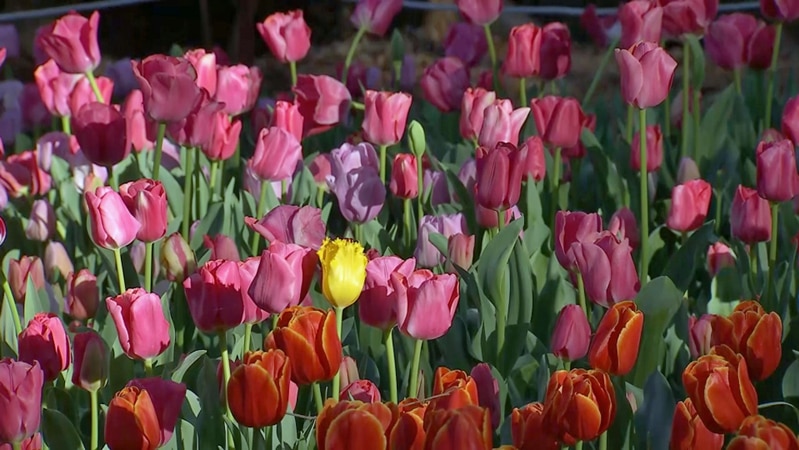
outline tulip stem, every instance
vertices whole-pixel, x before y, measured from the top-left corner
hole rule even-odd
[[[384,334],[384,344],[386,348],[389,377],[389,383],[390,401],[395,404],[398,403],[397,381],[395,353],[393,339],[393,328],[388,330]]]
[[[584,280],[580,272],[576,272],[577,276],[578,288],[578,299],[579,305],[584,312],[587,318],[591,318],[590,317],[587,305]]]
[[[415,342],[413,357],[412,362],[410,377],[409,390],[409,397],[413,398],[417,398],[418,393],[419,377],[419,369],[422,350],[422,345],[424,341],[418,338]]]
[[[649,219],[647,161],[646,113],[646,109],[639,109],[639,141],[640,163],[639,173],[640,177],[640,193],[641,215],[641,261],[640,278],[642,287],[648,281],[649,250],[648,246],[649,230]]]
[[[387,145],[379,145],[380,157],[380,178],[383,185],[385,185],[386,180],[387,150]]]
[[[551,182],[552,195],[551,196],[552,207],[551,218],[551,226],[554,230],[555,222],[555,216],[558,209],[559,186],[561,177],[562,155],[562,151],[560,147],[556,147]]]
[[[735,90],[738,95],[742,95],[742,80],[741,69],[735,69],[733,72]]]
[[[520,107],[524,107],[527,106],[527,95],[526,78],[522,77],[519,81],[519,89]]]
[[[10,445],[12,446],[12,450],[22,450],[22,446],[21,442],[14,442]]]
[[[98,395],[97,390],[89,390],[90,398],[91,424],[90,446],[88,450],[97,450],[98,448],[99,433],[98,406]]]
[[[218,335],[219,339],[219,345],[221,353],[222,366],[223,370],[223,401],[226,415],[232,423],[234,420],[229,405],[227,397],[227,389],[231,374],[230,365],[230,360],[227,343],[226,331],[219,331]]]
[[[575,445],[575,450],[582,450],[583,448],[583,441],[578,441]]]
[[[11,311],[11,318],[14,319],[14,328],[17,332],[18,336],[22,331],[22,323],[19,319],[19,310],[17,310],[17,302],[14,298],[14,295],[11,291],[11,285],[9,284],[5,274],[1,269],[0,271],[0,276],[3,280],[3,292],[5,295],[6,301],[10,302],[8,306]]]
[[[367,31],[367,27],[363,26],[358,29],[358,30],[351,44],[347,54],[344,64],[342,74],[342,84],[346,85],[348,76],[348,72],[351,65],[354,54],[361,40]]]
[[[191,150],[187,149],[185,153],[186,155],[186,163],[184,180],[183,205],[183,217],[181,225],[181,233],[183,238],[187,243],[190,239],[191,215],[192,210],[193,180],[193,174],[195,166],[194,158],[194,154]]]
[[[774,202],[771,206],[772,221],[771,234],[771,239],[769,243],[768,266],[769,266],[768,281],[766,288],[766,301],[771,301],[770,296],[771,291],[774,280],[774,274],[776,267],[777,248],[779,227],[779,203]]]
[[[147,242],[145,245],[145,264],[144,268],[145,274],[145,290],[148,292],[152,292],[153,286],[153,250],[154,242]]]
[[[163,144],[166,132],[166,122],[158,122],[157,136],[155,146],[155,152],[153,170],[153,178],[155,181],[159,181],[159,176],[161,164],[163,149]]]
[[[144,365],[145,373],[147,377],[153,376],[153,363],[151,358],[148,358],[143,360]]]
[[[781,39],[783,28],[783,22],[781,21],[776,24],[775,29],[776,33],[770,66],[768,70],[768,77],[766,99],[765,119],[763,129],[767,129],[771,127],[771,122],[772,108],[775,85],[775,79],[779,57]]]
[[[321,414],[324,406],[321,392],[321,388],[319,382],[313,382],[312,385],[313,396],[314,398],[318,414]]]
[[[411,200],[406,197],[403,201],[403,220],[405,228],[405,240],[406,246],[409,251],[412,251],[413,247],[412,229],[411,220],[412,220],[411,213]]]
[[[118,281],[119,289],[120,294],[124,293],[126,290],[125,280],[124,275],[121,256],[121,250],[118,248],[113,250],[114,252]]]
[[[341,370],[338,368],[333,378],[332,383],[332,389],[331,398],[337,403],[340,393],[341,381],[340,376]],[[334,307],[336,318],[336,328],[338,337],[341,342],[342,340],[343,314],[344,307]]]
[[[670,142],[671,132],[671,102],[670,95],[666,94],[664,101],[664,134],[666,142]]]
[[[296,86],[297,82],[297,71],[296,62],[294,61],[290,61],[289,64],[290,73],[291,81],[291,87],[293,88]]]
[[[242,360],[244,359],[244,355],[250,350],[251,346],[251,339],[253,324],[249,323],[245,324],[243,341],[242,354]]]
[[[417,176],[417,186],[418,190],[417,207],[417,228],[421,221],[423,216],[424,206],[424,180],[422,159],[421,156],[416,156]]]
[[[692,156],[695,157],[699,147],[699,139],[700,135],[699,131],[701,126],[701,118],[700,97],[701,93],[700,89],[692,89],[692,114],[694,127],[693,140],[694,138]]]
[[[103,96],[100,90],[95,77],[92,70],[88,70],[85,74],[90,84],[92,90],[98,102],[103,103],[107,103]]]
[[[628,144],[632,143],[633,130],[634,112],[633,106],[630,103],[627,110],[627,118],[625,132],[625,139]]]
[[[600,435],[599,442],[599,450],[607,450],[607,430]]]
[[[502,209],[498,209],[497,211],[496,209],[497,219],[497,234],[502,231],[503,228],[505,223],[505,214],[503,210]]]
[[[484,27],[484,31],[488,45],[489,54],[491,62],[493,79],[493,86],[495,92],[499,93],[499,79],[498,74],[497,55],[492,32],[491,33],[490,24],[486,24]]]
[[[256,217],[256,221],[263,217],[266,204],[267,189],[271,187],[271,183],[266,180],[261,180],[260,197],[257,206]],[[258,255],[258,247],[260,235],[258,232],[254,231],[253,232],[251,244],[251,253],[254,257]]]
[[[70,116],[63,116],[59,119],[61,119],[62,132],[68,135],[71,135],[71,127]]]
[[[604,55],[588,89],[582,101],[582,105],[587,105],[592,98],[595,91],[609,62],[612,55],[619,42],[620,37],[616,37],[610,43],[607,50]]]
[[[216,160],[212,160],[210,163],[210,171],[209,188],[209,192],[213,195],[215,192],[216,183],[218,175],[220,161]]]
[[[687,40],[686,40],[683,46],[683,61],[682,88],[682,119],[681,142],[681,156],[684,158],[688,156],[688,149],[689,143],[688,138],[687,127],[689,112],[690,96],[689,91],[691,90],[690,85],[690,66],[691,62],[690,45]],[[697,133],[698,129],[693,131]],[[642,242],[647,238],[645,236]]]

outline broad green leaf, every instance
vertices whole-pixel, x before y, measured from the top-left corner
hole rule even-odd
[[[62,413],[55,409],[44,408],[42,412],[41,429],[44,441],[52,450],[83,450],[84,446],[79,435],[72,422]]]
[[[690,34],[683,35],[686,43],[690,48],[690,66],[691,70],[690,79],[691,85],[693,89],[698,90],[702,88],[705,77],[705,60],[704,51],[697,36]]]
[[[668,450],[671,432],[672,420],[676,403],[667,379],[660,372],[655,371],[647,378],[643,391],[643,402],[633,416],[638,440],[636,448],[655,450]]]
[[[699,255],[705,255],[709,244],[716,239],[714,232],[714,220],[706,223],[692,234],[687,240],[670,258],[663,272],[664,275],[668,276],[681,291],[686,291],[693,280],[696,269],[696,265]]]
[[[787,399],[799,400],[799,360],[794,360],[788,367],[782,379],[782,395]]]
[[[180,364],[174,371],[171,376],[172,381],[179,382],[185,382],[184,378],[186,374],[207,352],[206,350],[195,350],[184,358],[180,363]]]
[[[652,280],[643,287],[635,301],[639,309],[644,315],[644,325],[638,353],[637,362],[628,380],[637,386],[642,386],[651,373],[655,371],[662,360],[665,347],[663,336],[673,317],[681,305],[683,294],[668,277],[661,276]]]

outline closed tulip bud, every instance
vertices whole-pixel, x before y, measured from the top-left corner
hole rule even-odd
[[[92,239],[96,245],[108,249],[118,249],[129,245],[136,237],[142,225],[129,211],[119,193],[108,187],[103,186],[92,192],[85,192],[85,199],[89,211]]]
[[[109,349],[102,337],[96,331],[86,331],[74,335],[74,361],[72,377],[72,383],[82,389],[89,391],[96,391],[102,388],[106,384],[109,374]]]
[[[776,30],[774,25],[764,23],[763,21],[758,21],[758,26],[750,38],[747,51],[747,59],[748,67],[754,70],[767,70],[771,65],[771,55],[773,54],[776,38]]]
[[[719,0],[670,0],[663,3],[663,29],[672,37],[678,37],[684,34],[697,34],[701,35],[710,22],[717,15]]]
[[[455,266],[463,270],[468,270],[472,265],[474,250],[475,236],[461,233],[456,233],[448,238],[447,271],[451,273],[457,273]]]
[[[473,67],[480,63],[488,50],[488,46],[484,31],[482,27],[472,24],[461,22],[451,25],[443,43],[445,56],[450,56],[459,58],[469,67]]]
[[[671,229],[681,232],[686,232],[696,230],[703,224],[708,212],[711,198],[713,193],[712,188],[709,183],[700,179],[696,179],[676,186],[672,189],[671,204],[666,224]]]
[[[658,2],[654,2],[647,0],[634,0],[620,5],[618,14],[621,27],[621,36],[619,44],[619,48],[629,48],[640,41],[653,42],[659,42],[661,38],[663,14],[663,9]]]
[[[469,71],[460,59],[453,57],[445,57],[439,59],[434,63],[426,68],[420,80],[424,98],[442,112],[457,111],[461,106],[463,94],[469,86]]]
[[[339,396],[340,401],[351,400],[360,401],[366,403],[381,403],[381,395],[377,386],[372,382],[368,380],[356,380],[343,387]]]
[[[502,72],[507,76],[518,78],[536,77],[541,73],[542,61],[542,43],[544,32],[540,27],[532,23],[512,27],[508,40],[508,47],[507,56],[504,61],[502,67]]]
[[[69,106],[69,102],[70,94],[82,76],[79,75],[62,72],[55,61],[51,59],[45,63],[37,67],[34,73],[34,79],[43,103],[51,115],[58,117],[62,117],[69,116],[72,112]]]
[[[365,403],[355,400],[346,400],[338,402],[329,399],[324,408],[317,418],[316,435],[316,444],[318,449],[333,450],[361,447],[378,450],[386,450],[388,435],[399,413],[396,405],[379,403]]]
[[[82,269],[75,273],[70,273],[67,279],[67,292],[65,298],[64,311],[71,317],[78,320],[87,320],[95,317],[99,304],[99,292],[97,284],[97,278],[87,269]]]
[[[503,7],[503,2],[500,0],[456,0],[455,2],[463,19],[469,23],[484,26],[493,23],[501,14]]]
[[[580,306],[572,304],[564,306],[558,315],[550,342],[550,347],[553,354],[558,357],[565,360],[570,361],[578,360],[587,354],[591,336],[591,328],[585,313]]]
[[[317,255],[312,249],[293,244],[285,244],[280,241],[273,241],[261,255],[256,275],[248,290],[249,295],[258,307],[272,314],[278,314],[288,307],[299,305],[306,297],[315,272],[318,259]]]
[[[733,438],[727,448],[733,450],[740,450],[766,448],[772,449],[799,450],[799,440],[793,430],[784,424],[767,418],[761,415],[752,415],[744,420],[737,432],[737,436]]]
[[[233,328],[243,323],[245,319],[243,298],[241,294],[241,276],[237,262],[217,259],[208,261],[194,273],[184,280],[183,285],[188,305],[194,322],[198,329],[206,333],[215,333]]]
[[[781,127],[782,133],[786,138],[791,140],[795,147],[799,141],[799,96],[789,99],[786,104],[783,111]]]
[[[99,12],[95,11],[88,19],[74,12],[65,15],[51,24],[41,33],[37,35],[36,44],[51,58],[57,63],[61,70],[68,73],[81,74],[92,71],[100,64],[101,56],[97,36],[99,25]]]
[[[592,242],[596,239],[597,235],[602,229],[602,222],[600,216],[595,213],[587,213],[580,211],[557,211],[555,218],[555,239],[554,248],[556,257],[561,266],[568,271],[576,270],[576,260],[572,248],[572,244],[585,241]]]
[[[758,26],[758,21],[752,14],[734,13],[720,17],[708,25],[705,37],[705,46],[708,58],[721,68],[727,70],[736,70],[746,65],[750,39]]]
[[[365,111],[362,126],[365,140],[377,145],[394,145],[400,141],[405,131],[408,114],[413,97],[405,93],[395,93],[367,90],[364,97]]]
[[[605,372],[600,370],[591,370],[575,369],[570,371],[560,370],[552,374],[547,387],[544,405],[544,426],[551,430],[562,440],[572,438],[578,441],[587,441],[595,439],[609,428],[616,416],[616,402],[615,391],[609,375]]]
[[[160,448],[169,442],[179,418],[186,394],[187,389],[185,384],[158,377],[148,377],[150,378],[134,379],[127,383],[126,388],[134,388],[149,394],[157,420],[158,434],[153,448]],[[109,412],[106,412],[106,435],[108,432]],[[116,428],[111,428],[116,432]],[[113,449],[118,448],[109,446]]]
[[[724,436],[709,431],[698,415],[690,398],[685,400],[678,402],[673,417],[670,440],[670,450],[691,450],[696,449],[721,450],[724,443]]]
[[[764,17],[781,22],[792,22],[799,18],[799,6],[796,2],[780,0],[760,0],[760,10]]]
[[[363,29],[372,34],[379,36],[385,35],[393,19],[402,10],[402,4],[401,0],[360,0],[354,10],[350,18],[351,23],[359,29]]]
[[[116,393],[108,406],[105,419],[106,443],[110,449],[124,449],[131,448],[154,449],[160,445],[160,433],[159,424],[150,394],[145,390],[134,387],[127,387]]]
[[[486,107],[483,113],[484,117],[477,140],[480,146],[492,148],[503,142],[509,143],[515,146],[518,145],[519,134],[529,115],[530,108],[525,107],[514,110],[510,100],[503,100],[497,100]]]
[[[465,372],[460,370],[451,370],[445,367],[438,367],[435,372],[433,381],[432,392],[432,399],[429,404],[428,409],[454,410],[469,405],[479,405],[479,396],[476,381],[469,375]]]
[[[649,125],[646,129],[646,141],[647,163],[646,172],[655,172],[659,170],[663,160],[663,136],[659,125]],[[641,166],[640,155],[640,133],[635,133],[631,144],[630,163],[633,170],[639,171]]]
[[[745,243],[749,244],[768,241],[771,239],[771,230],[772,220],[769,202],[765,199],[759,196],[757,190],[739,185],[734,196],[731,208],[730,219],[731,235]]]
[[[769,143],[761,142],[756,149],[757,158],[757,191],[760,196],[772,202],[783,202],[791,199],[799,193],[799,174],[797,174],[796,155],[793,143],[788,139]]]
[[[267,337],[263,347],[282,350],[289,358],[291,366],[291,379],[299,385],[306,385],[316,382],[331,380],[339,370],[342,359],[342,350],[341,343],[336,330],[336,312],[331,310],[325,311],[317,308],[304,306],[294,306],[286,309],[278,316],[277,325]]]
[[[51,282],[55,282],[58,274],[65,280],[69,274],[74,271],[74,267],[63,244],[59,242],[52,241],[47,244],[45,249],[44,264],[44,270],[47,280]]]
[[[560,22],[552,22],[547,24],[543,27],[540,48],[540,71],[539,76],[544,80],[554,80],[562,78],[568,73],[571,67],[571,39],[569,30],[567,26]]]
[[[398,404],[399,414],[393,427],[389,435],[389,448],[394,449],[423,449],[425,440],[424,417],[426,413],[427,405],[424,403],[414,398],[406,398]]]
[[[525,155],[524,162],[524,169],[523,180],[530,182],[538,182],[544,179],[546,175],[546,160],[543,142],[539,136],[531,136],[520,146],[520,151]]]
[[[51,313],[36,313],[19,336],[19,360],[32,364],[37,361],[43,371],[45,381],[54,381],[62,371],[68,368],[71,360],[70,343],[63,323],[59,317]]]
[[[493,432],[489,409],[473,404],[454,409],[434,409],[425,414],[424,422],[425,432],[425,449],[461,449],[465,448],[486,449],[492,449],[492,436]]]
[[[430,270],[415,270],[409,277],[395,271],[391,276],[391,284],[397,294],[397,315],[398,327],[402,333],[413,338],[427,340],[436,339],[444,335],[451,326],[459,299],[459,284],[456,276],[451,274],[434,275]]]
[[[482,88],[476,88],[468,87],[464,93],[462,99],[461,112],[459,126],[460,133],[463,138],[469,140],[476,140],[480,132],[484,122],[485,109],[490,105],[495,103],[496,97],[496,93],[492,91],[488,91]]]
[[[599,324],[589,349],[589,362],[592,367],[606,371],[611,374],[623,376],[630,372],[634,366],[637,359],[644,321],[644,315],[631,300],[614,304],[605,314]]]
[[[209,140],[199,148],[211,161],[223,161],[229,159],[234,154],[239,141],[242,125],[241,121],[237,119],[231,121],[226,113],[219,111],[213,115]]]
[[[345,356],[342,360],[339,372],[341,384],[340,392],[344,390],[344,387],[348,386],[351,383],[356,381],[360,379],[358,370],[357,363],[354,358],[349,356]]]
[[[409,199],[418,197],[418,176],[416,158],[411,154],[405,154],[401,153],[396,155],[393,163],[389,188],[392,194],[398,198]]]
[[[37,256],[23,256],[19,259],[12,259],[9,261],[8,276],[8,281],[15,299],[17,303],[24,304],[25,298],[27,294],[27,283],[29,278],[37,291],[44,288],[45,284],[45,279],[42,261]]]
[[[701,178],[700,172],[698,167],[695,161],[688,157],[683,157],[680,161],[676,180],[677,184],[684,184],[689,181],[699,179]]]
[[[418,158],[422,158],[426,151],[426,140],[424,128],[418,121],[412,120],[409,126],[408,133],[408,142],[411,153]]]
[[[169,325],[164,315],[160,297],[154,293],[148,293],[140,288],[133,288],[115,297],[107,297],[106,304],[108,311],[114,322],[122,349],[129,358],[147,360],[159,355],[165,351],[170,344]]]
[[[756,381],[762,381],[772,374],[779,365],[781,357],[782,323],[778,313],[772,312],[767,314],[763,308],[757,301],[749,300],[738,304],[732,313],[728,317],[714,316],[712,323],[712,345],[728,345],[734,352],[743,356],[751,378]]]
[[[167,211],[168,205],[165,191],[162,182],[144,178],[133,182],[125,183],[119,187],[121,197],[130,212],[142,225],[137,234],[137,239],[144,242],[153,242],[159,240],[166,234],[167,222]]]
[[[639,280],[635,264],[632,258],[632,248],[626,239],[619,239],[609,231],[603,231],[592,241],[585,241],[574,243],[570,250],[571,256],[575,258],[576,269],[584,283],[586,296],[594,303],[607,307],[616,303],[634,298],[640,287]],[[577,285],[576,279],[578,275],[573,273],[572,278],[573,283]]]
[[[620,72],[621,93],[624,101],[640,109],[650,108],[658,105],[664,101],[670,90],[677,65],[676,61],[661,47],[655,42],[638,42],[628,49],[616,49],[615,53]]]
[[[326,239],[317,253],[322,267],[321,278],[322,292],[329,303],[336,308],[344,308],[354,303],[360,295],[364,285],[368,260],[364,254],[364,250],[361,244],[352,240],[338,239],[332,240]]]
[[[197,75],[189,60],[157,54],[149,56],[141,61],[132,61],[132,67],[143,96],[145,110],[152,119],[159,122],[175,122],[184,119],[191,111],[200,99],[201,91],[195,82]]]
[[[709,431],[721,434],[732,433],[738,429],[746,417],[757,414],[758,396],[749,376],[746,361],[742,356],[735,354],[728,346],[715,346],[712,352],[690,363],[683,372],[682,380],[688,396],[696,409],[698,415]]]
[[[712,330],[713,324],[716,319],[714,315],[704,314],[698,320],[693,314],[689,318],[689,340],[688,344],[691,357],[695,359],[701,356],[709,353],[713,345],[712,340]]]
[[[476,383],[478,395],[478,404],[483,407],[489,410],[491,418],[492,429],[496,429],[499,425],[501,418],[501,413],[499,393],[499,384],[497,380],[494,376],[489,365],[485,363],[479,363],[473,367],[469,375]]]
[[[709,246],[707,253],[707,263],[708,271],[711,276],[715,276],[723,267],[735,267],[735,258],[730,247],[719,241]]]
[[[477,203],[487,209],[504,210],[516,205],[519,199],[524,166],[523,155],[513,144],[501,143],[491,149],[479,147],[476,154],[477,168],[477,182],[475,186]]]
[[[112,167],[127,157],[130,152],[131,144],[127,137],[127,128],[125,117],[112,105],[96,102],[92,102],[83,106],[73,119],[74,134],[84,155],[93,163],[101,166]]]
[[[323,132],[337,125],[348,117],[351,99],[351,94],[341,82],[329,76],[323,75],[299,75],[297,83],[293,88],[295,100],[304,119],[304,136],[309,136]]]
[[[304,119],[300,112],[297,104],[281,100],[278,100],[275,104],[271,121],[271,125],[290,132],[300,143],[303,137],[303,129]]]
[[[219,67],[217,75],[217,87],[215,96],[215,100],[224,104],[224,111],[231,116],[237,116],[251,110],[254,106],[259,94],[263,76],[258,67],[250,67],[242,65]]]
[[[370,326],[386,331],[394,327],[397,322],[396,313],[397,294],[391,281],[391,273],[398,272],[404,276],[410,276],[414,269],[416,261],[412,258],[408,260],[403,260],[395,256],[381,256],[369,261],[366,266],[366,276],[363,289],[358,300],[359,316],[362,322]]]
[[[320,248],[325,235],[325,225],[321,218],[321,209],[309,206],[281,205],[273,209],[261,219],[256,221],[252,218],[244,218],[247,225],[270,242],[279,241],[289,244],[294,244],[310,248],[315,250]]]
[[[513,445],[519,450],[557,450],[561,448],[557,437],[551,434],[551,430],[545,427],[543,420],[544,406],[540,401],[534,403],[530,403],[520,408],[514,408],[511,415],[511,432]]]
[[[287,131],[276,127],[271,127],[261,130],[257,139],[253,157],[246,163],[261,180],[270,181],[280,181],[292,176],[302,156],[302,147],[295,137]]]
[[[265,351],[246,352],[243,361],[232,373],[227,388],[227,398],[231,412],[238,423],[247,427],[258,428],[274,425],[280,422],[286,414],[289,403],[291,368],[288,356],[282,350],[269,350]]]
[[[293,10],[286,13],[279,12],[270,15],[263,22],[257,23],[256,27],[262,38],[276,59],[283,63],[299,61],[306,56],[311,46],[311,30],[305,21],[302,10]]]
[[[44,381],[43,371],[37,362],[30,364],[4,357],[0,362],[0,407],[4,412],[0,417],[0,442],[7,443],[20,442],[34,435],[38,429],[41,421],[42,401],[42,392]]]
[[[629,208],[623,207],[614,213],[608,225],[608,230],[621,241],[625,239],[629,240],[630,247],[634,249],[637,248],[640,243],[640,234],[635,216]]]
[[[195,71],[197,76],[195,81],[198,87],[203,88],[207,91],[209,96],[214,97],[217,85],[217,62],[215,53],[211,52],[207,52],[203,49],[188,50],[184,55],[185,59],[189,61]]]
[[[180,234],[176,232],[167,237],[163,243],[161,249],[160,262],[165,274],[165,278],[170,281],[180,283],[196,269],[196,261],[194,253],[189,245]]]
[[[588,119],[583,112],[579,103],[576,99],[569,97],[546,96],[539,99],[532,99],[531,108],[537,131],[544,143],[554,148],[571,148],[578,145],[582,128],[587,125]]]

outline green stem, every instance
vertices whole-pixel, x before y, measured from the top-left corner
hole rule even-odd
[[[766,297],[767,301],[770,301],[770,295],[774,278],[774,274],[776,267],[777,250],[779,226],[779,203],[774,202],[771,206],[772,221],[771,234],[771,239],[769,243],[768,264],[769,269],[768,278],[768,282],[766,288]]]
[[[181,233],[184,240],[189,241],[190,234],[192,205],[193,204],[192,197],[194,192],[193,181],[193,173],[195,169],[194,153],[190,149],[186,149],[185,154],[186,162],[184,182],[183,216],[181,226]]]
[[[689,145],[687,129],[688,130],[687,122],[688,124],[690,97],[690,67],[691,61],[690,46],[688,42],[686,41],[683,46],[683,67],[682,82],[682,119],[681,142],[681,155],[683,158],[688,156],[688,147]],[[693,131],[697,133],[698,129]]]
[[[671,134],[671,100],[670,95],[666,95],[664,102],[664,109],[663,113],[664,119],[664,135],[666,142],[670,142]]]
[[[148,358],[143,361],[146,376],[149,377],[153,376],[153,362],[151,358]]]
[[[319,382],[313,382],[312,385],[313,395],[317,410],[317,413],[321,415],[324,405],[321,393],[321,388]]]
[[[386,348],[389,377],[389,383],[390,401],[395,404],[398,403],[397,381],[396,366],[395,353],[393,339],[393,328],[384,333],[384,344]]]
[[[70,116],[62,116],[60,119],[63,133],[68,134],[66,135],[71,135],[71,125]]]
[[[411,200],[406,197],[403,201],[403,219],[405,230],[405,243],[407,248],[411,251],[413,247],[412,228],[411,222],[412,218],[411,213]]]
[[[608,439],[607,434],[607,430],[600,435],[599,442],[599,450],[607,450],[607,441]]]
[[[783,26],[783,22],[778,22],[776,25],[776,32],[771,62],[768,72],[768,77],[766,99],[766,105],[764,126],[763,129],[767,129],[771,127],[772,106],[775,87],[775,80],[777,67],[779,56]]]
[[[590,317],[587,305],[586,297],[584,280],[580,272],[576,272],[578,284],[578,299],[579,305],[586,315],[586,317]]]
[[[417,200],[417,228],[418,230],[418,225],[421,221],[423,216],[424,206],[424,180],[422,159],[421,156],[415,156],[417,168],[417,191],[418,195]]]
[[[247,323],[244,329],[244,340],[242,350],[242,360],[244,359],[244,355],[251,349],[251,344],[253,324]]]
[[[153,284],[153,252],[154,242],[147,242],[145,245],[145,264],[144,268],[145,274],[144,273],[145,281],[145,290],[148,292],[152,292]]]
[[[297,71],[296,62],[290,60],[289,64],[291,80],[291,86],[292,88],[296,86],[297,82]]]
[[[641,258],[640,281],[642,286],[647,283],[648,278],[649,250],[648,246],[649,228],[649,219],[647,161],[646,117],[646,109],[639,109],[639,133],[640,171],[639,169],[640,183],[641,224]]]
[[[757,290],[756,284],[758,280],[759,271],[758,264],[758,248],[757,243],[750,245],[749,252],[750,273],[749,274],[750,282],[753,292],[756,292]]]
[[[15,442],[11,444],[13,450],[22,450],[22,446],[21,442]]]
[[[520,107],[524,107],[527,106],[527,97],[526,78],[522,77],[519,81],[519,86],[520,94],[519,92],[520,100]]]
[[[337,402],[340,394],[340,367],[336,372],[332,381],[332,389],[331,398],[333,398],[334,402]],[[336,306],[334,308],[336,316],[336,328],[339,339],[341,342],[342,334],[343,316],[343,312],[344,308]]]
[[[357,110],[364,111],[365,109],[365,105],[362,103],[355,101],[351,101],[350,104],[351,108]]]
[[[633,131],[634,113],[634,108],[632,105],[628,105],[627,112],[627,118],[625,132],[625,139],[628,144],[632,142]]]
[[[113,166],[108,166],[107,169],[109,182],[112,189],[117,190],[119,189],[118,175],[117,171],[115,171]]]
[[[693,134],[694,141],[692,151],[692,156],[695,160],[697,156],[696,153],[699,147],[699,143],[701,119],[700,96],[701,93],[699,88],[692,90],[692,101],[693,105],[692,110],[693,123],[694,125],[693,130],[696,130]]]
[[[213,194],[215,191],[216,183],[218,175],[220,161],[216,160],[212,160],[210,163],[210,171],[209,188],[209,192]]]
[[[553,168],[551,182],[551,187],[552,191],[551,198],[551,226],[554,230],[555,222],[555,217],[559,207],[558,205],[559,201],[559,189],[561,178],[562,154],[562,149],[558,146],[555,151],[555,155]]]
[[[16,333],[18,336],[22,331],[22,327],[21,322],[18,311],[16,301],[11,290],[10,285],[5,275],[1,269],[0,271],[0,277],[2,277],[3,290],[6,301],[10,301],[10,304],[9,304],[13,319]]]
[[[193,185],[196,192],[193,196],[194,208],[193,217],[202,217],[204,213],[202,210],[203,205],[201,196],[199,194],[201,183],[201,178],[202,174],[201,169],[202,164],[201,159],[201,152],[198,146],[188,151],[193,151],[194,155],[195,165],[192,178]]]
[[[414,350],[411,368],[409,388],[409,392],[408,396],[412,398],[417,398],[419,383],[419,369],[422,350],[423,340],[417,339],[414,346]]]
[[[219,172],[218,177],[219,179],[217,184],[216,185],[216,189],[217,193],[221,196],[222,195],[222,191],[224,188],[224,170],[225,162],[224,160],[220,160],[219,162],[218,160],[218,170]]]
[[[113,250],[114,252],[116,268],[118,280],[118,285],[120,290],[119,293],[121,294],[125,292],[126,288],[123,269],[121,257],[121,250],[118,248]]]
[[[155,152],[153,170],[153,179],[158,181],[160,172],[163,149],[163,142],[165,137],[166,131],[166,123],[162,122],[158,122],[157,137],[155,145]]]
[[[219,331],[218,335],[219,339],[219,344],[223,369],[223,399],[225,414],[232,423],[234,419],[230,410],[227,398],[227,389],[231,374],[230,365],[230,360],[227,343],[226,331]]]
[[[563,360],[563,370],[570,371],[571,367],[571,361],[569,360]]]
[[[348,70],[351,65],[354,54],[361,40],[367,31],[367,27],[362,27],[358,29],[358,30],[351,44],[345,59],[342,75],[342,83],[346,86],[348,75]]]
[[[501,209],[496,210],[498,224],[497,225],[497,233],[499,233],[503,228],[505,224],[505,212]]]
[[[387,145],[379,145],[380,159],[380,177],[381,181],[385,186],[386,181],[386,177],[387,155]]]
[[[288,188],[287,182],[284,178],[284,180],[281,180],[281,192],[280,203],[282,204],[286,204],[291,202],[286,200]]]
[[[742,95],[742,80],[741,69],[739,68],[740,69],[735,69],[733,72],[734,80],[734,84],[736,92],[738,95]]]
[[[578,441],[575,445],[575,450],[582,450],[583,448],[583,441]]]
[[[259,220],[263,217],[266,206],[267,189],[271,188],[271,183],[266,180],[261,180],[261,188],[259,200],[257,206],[256,216],[256,220]],[[251,253],[253,256],[257,256],[260,234],[254,230],[253,232],[251,244]]]
[[[85,73],[87,77],[90,84],[92,90],[98,102],[102,103],[106,103],[106,98],[105,100],[100,90],[93,72],[90,70]]]
[[[582,101],[582,105],[588,105],[608,64],[619,42],[619,38],[614,38],[612,42],[609,45],[607,50],[604,55],[588,89]]]
[[[321,209],[323,206],[325,190],[321,187],[317,187],[316,194],[316,206]]]
[[[489,54],[492,68],[493,80],[493,86],[495,92],[499,93],[499,79],[497,59],[497,55],[493,37],[492,33],[490,29],[490,24],[486,24],[484,27],[484,31],[488,45]]]
[[[506,334],[508,309],[508,299],[506,298],[505,287],[505,277],[503,272],[503,276],[494,282],[499,283],[498,296],[496,299],[496,319],[497,341],[497,348],[496,355],[497,361],[501,361],[504,353],[504,347]]]

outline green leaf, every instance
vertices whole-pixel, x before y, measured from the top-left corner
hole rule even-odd
[[[691,34],[687,34],[683,36],[690,48],[690,67],[691,69],[690,80],[692,88],[698,90],[702,88],[705,77],[705,60],[704,51],[697,36]]]
[[[707,250],[708,245],[716,239],[714,232],[714,220],[706,223],[692,234],[682,246],[675,252],[669,260],[665,268],[663,273],[670,278],[681,291],[686,291],[693,280],[696,269],[696,262],[699,255],[704,254]]]
[[[700,127],[701,132],[698,138],[698,146],[696,150],[698,163],[703,164],[702,159],[706,159],[711,160],[721,148],[728,135],[728,127],[734,108],[735,99],[737,95],[733,86],[729,86],[716,98],[703,116]]]
[[[171,376],[172,381],[179,382],[184,382],[185,374],[208,352],[205,350],[195,350],[184,358],[180,364],[174,371]]]
[[[24,306],[24,317],[21,324],[24,329],[36,313],[43,312],[49,312],[50,308],[49,298],[45,290],[37,291],[35,286],[31,277],[28,277],[26,281],[26,290]]]
[[[791,398],[795,400],[799,399],[799,360],[794,360],[788,367],[782,379],[782,394],[786,399]]]
[[[661,372],[655,371],[647,378],[643,391],[643,402],[640,408],[634,414],[636,433],[638,440],[636,448],[655,450],[668,450],[669,446],[673,416],[676,403],[668,382]]]
[[[56,410],[45,408],[42,412],[41,430],[43,435],[44,442],[53,450],[83,450],[84,446],[78,433],[71,421],[62,413]]]
[[[18,339],[14,322],[11,308],[16,308],[17,306],[13,299],[4,296],[2,300],[2,309],[0,312],[0,336],[2,336],[2,346],[0,350],[4,356],[16,356],[18,347]]]
[[[629,379],[635,386],[642,386],[651,373],[655,371],[662,360],[665,347],[663,335],[671,322],[674,315],[679,309],[683,298],[682,293],[669,278],[662,276],[650,281],[639,293],[635,301],[639,309],[644,315],[644,321],[637,362]]]

